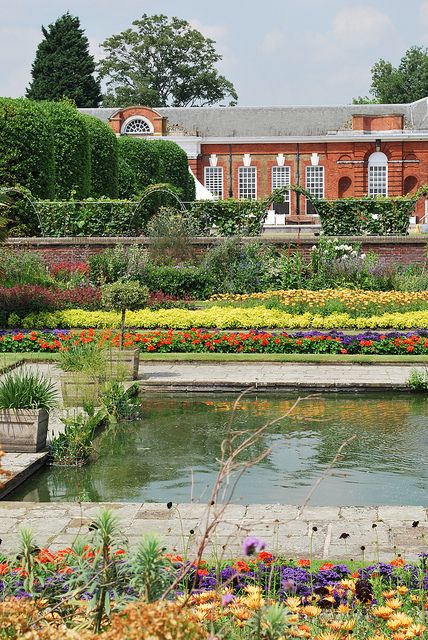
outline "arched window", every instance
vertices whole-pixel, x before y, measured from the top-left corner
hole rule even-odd
[[[150,122],[145,118],[141,116],[134,116],[127,119],[124,123],[121,131],[123,135],[151,135],[153,132],[153,127]]]
[[[386,155],[381,152],[374,152],[369,158],[368,165],[369,163],[369,196],[382,196],[386,197],[388,194],[388,160]]]

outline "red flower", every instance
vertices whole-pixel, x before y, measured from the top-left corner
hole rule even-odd
[[[245,561],[236,561],[232,566],[233,569],[239,573],[245,572],[249,572],[250,571],[250,567],[248,565]]]
[[[4,575],[8,573],[9,572],[9,568],[8,564],[4,563],[0,563],[0,575]]]
[[[202,577],[207,575],[208,574],[208,570],[206,569],[199,569],[197,572],[198,576],[200,576]]]
[[[396,567],[400,567],[404,566],[405,562],[402,557],[396,557],[398,558],[394,558],[390,563],[392,566]]]
[[[331,563],[327,562],[320,567],[320,571],[324,571],[332,569],[335,566]]]
[[[305,559],[301,558],[302,559],[297,560],[297,565],[300,567],[309,567],[310,565],[310,561],[309,559]]]
[[[258,554],[257,559],[257,560],[265,563],[268,564],[272,561],[273,557],[274,556],[270,553],[265,551],[262,551]]]

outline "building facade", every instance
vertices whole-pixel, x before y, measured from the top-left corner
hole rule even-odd
[[[80,110],[108,123],[117,135],[165,138],[176,142],[187,152],[190,167],[197,178],[217,198],[256,198],[268,196],[275,188],[289,184],[300,184],[316,197],[331,199],[368,195],[397,196],[414,193],[420,186],[428,183],[428,98],[410,104],[289,107],[250,107],[152,108],[142,107],[84,109]],[[314,221],[314,212],[311,203],[291,192],[283,206],[268,215],[268,223],[274,225]],[[426,200],[421,199],[416,207],[417,222],[428,220]]]

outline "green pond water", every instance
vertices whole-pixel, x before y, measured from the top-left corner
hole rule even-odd
[[[232,501],[236,503],[274,503],[301,504],[313,484],[327,469],[342,443],[355,434],[356,438],[344,450],[340,459],[312,496],[311,505],[361,505],[390,504],[426,505],[428,493],[428,398],[421,396],[376,394],[329,394],[305,399],[294,412],[293,417],[284,418],[265,432],[243,458],[250,460],[269,450],[267,457],[246,472],[240,480]],[[217,473],[221,442],[227,433],[236,396],[220,394],[145,395],[143,400],[144,418],[136,423],[124,423],[103,434],[97,444],[98,458],[83,468],[46,467],[7,498],[11,500],[38,501],[62,501],[185,502],[207,499]],[[240,402],[232,423],[233,431],[251,431],[285,414],[296,399],[296,393],[269,395],[247,395]]]

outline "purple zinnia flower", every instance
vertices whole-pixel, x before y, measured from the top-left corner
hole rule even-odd
[[[248,556],[250,556],[261,551],[266,548],[266,543],[262,540],[255,537],[247,537],[243,543],[243,553]]]

